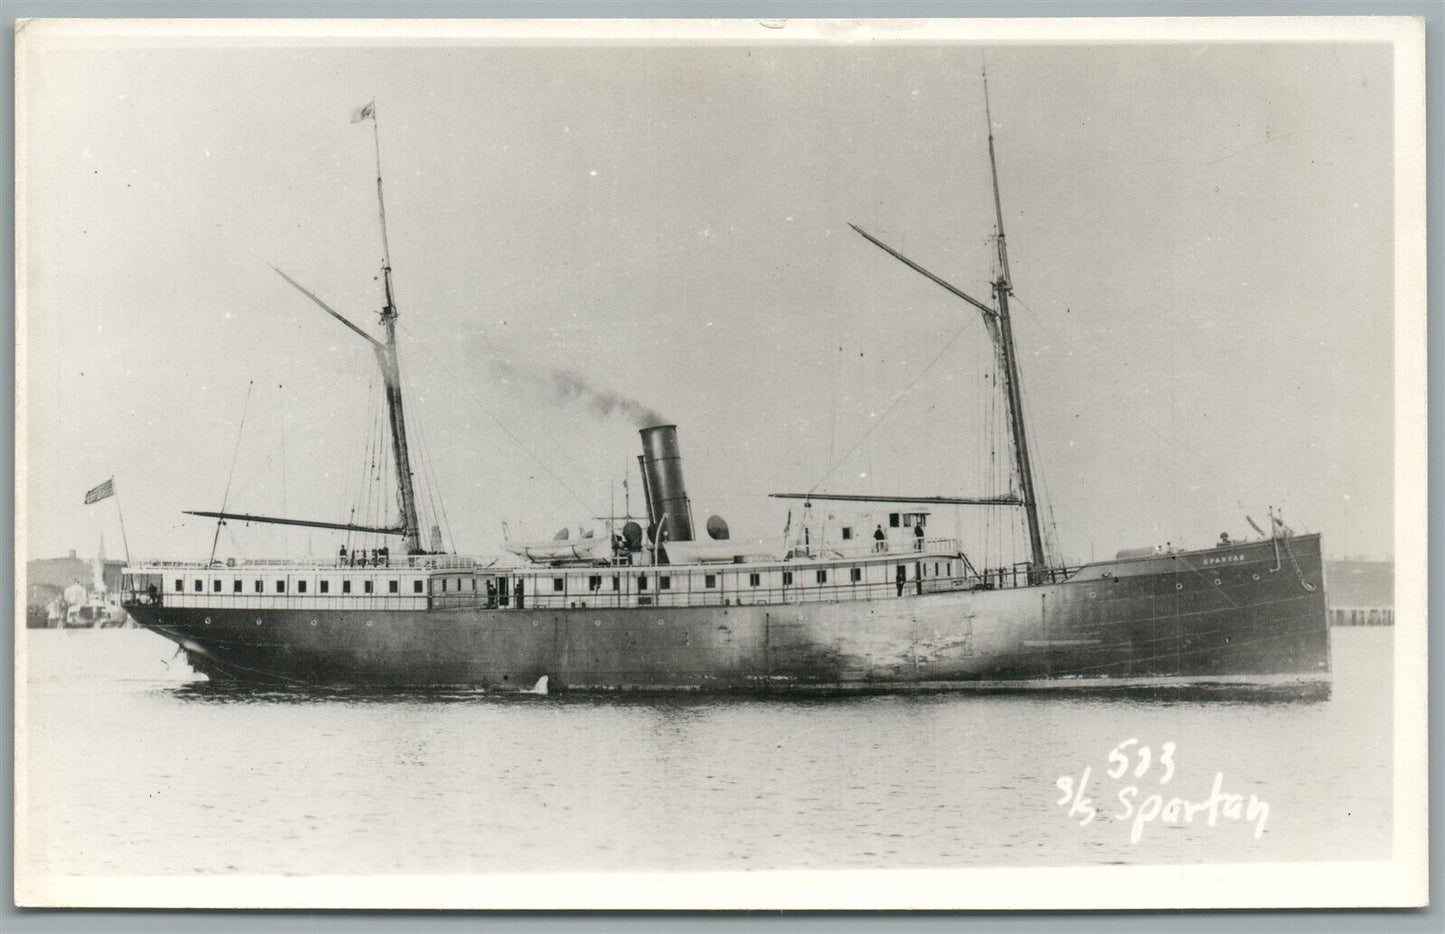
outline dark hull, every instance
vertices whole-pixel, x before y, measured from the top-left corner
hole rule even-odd
[[[940,593],[889,599],[749,606],[397,611],[174,608],[137,603],[127,607],[140,624],[180,644],[194,668],[214,678],[275,685],[395,688],[463,687],[502,690],[528,688],[545,675],[552,691],[700,691],[734,693],[936,690],[1024,687],[1120,687],[1177,684],[1260,684],[1317,690],[1329,682],[1329,643],[1319,538],[1313,534],[1281,541],[1088,565],[1064,583],[1009,589]]]

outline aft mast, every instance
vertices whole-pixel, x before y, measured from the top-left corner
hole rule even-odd
[[[999,261],[999,275],[992,285],[996,299],[1006,395],[1018,473],[1020,480],[1022,505],[1025,511],[1031,547],[1030,583],[1040,583],[1047,578],[1048,566],[1044,548],[1022,407],[1019,373],[1011,327],[1009,304],[1011,282],[999,188],[993,131],[985,70],[982,75],[988,126],[988,148],[997,221],[997,245]]]
[[[383,275],[385,304],[379,315],[384,333],[384,341],[373,344],[383,375],[402,516],[402,530],[408,555],[422,553],[413,477],[410,464],[394,325],[399,314],[394,299],[386,220],[375,101],[357,110],[352,122],[369,120],[373,126],[377,173],[376,181],[383,252]]]

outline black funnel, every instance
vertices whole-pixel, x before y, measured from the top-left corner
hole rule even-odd
[[[654,522],[665,522],[665,535],[663,541],[693,541],[693,533],[690,506],[683,480],[676,425],[659,425],[640,430],[643,447],[643,465],[650,509]]]

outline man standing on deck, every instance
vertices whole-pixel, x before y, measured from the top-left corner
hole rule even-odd
[[[877,526],[873,537],[875,541],[875,551],[882,553],[885,549],[885,535],[880,522]]]

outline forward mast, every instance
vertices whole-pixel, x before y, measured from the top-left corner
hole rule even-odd
[[[372,346],[383,378],[401,520],[398,526],[370,526],[351,523],[336,523],[239,513],[220,511],[186,510],[188,514],[217,518],[222,524],[226,519],[400,536],[404,538],[406,553],[412,555],[423,553],[413,476],[411,468],[396,339],[396,321],[399,315],[395,300],[387,229],[377,120],[374,101],[357,110],[352,123],[368,120],[372,123],[376,165],[376,184],[383,255],[382,271],[384,304],[379,314],[384,339],[378,340],[277,267],[272,267],[282,278],[326,312]]]

